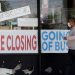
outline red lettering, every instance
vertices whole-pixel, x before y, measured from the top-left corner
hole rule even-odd
[[[26,35],[25,37],[25,51],[26,49]]]
[[[1,38],[1,50],[5,50],[4,46],[3,48],[4,42],[4,35],[2,35]]]
[[[24,39],[23,41],[24,37],[22,34],[21,39],[22,46],[21,44],[21,50],[24,50]]]
[[[37,44],[36,40],[36,36],[34,35],[32,38],[32,46],[33,50],[36,50]]]
[[[18,34],[16,38],[15,45],[17,50],[20,50],[20,38]]]
[[[7,44],[6,42],[7,46],[7,49],[10,50],[11,50],[11,45],[9,43],[10,39],[11,41],[11,36],[9,34],[7,38]],[[10,46],[9,47],[9,45],[10,45]]]
[[[15,49],[13,41],[14,39],[13,38],[13,34],[12,37],[12,43],[11,41],[12,45],[12,50],[16,50]]]
[[[27,50],[30,49],[31,51],[31,35],[29,39],[27,35]]]

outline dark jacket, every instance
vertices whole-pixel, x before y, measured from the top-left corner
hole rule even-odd
[[[27,75],[20,69],[16,71],[15,75]]]

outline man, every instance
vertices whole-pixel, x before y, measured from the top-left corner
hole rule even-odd
[[[75,66],[74,68],[75,64],[75,18],[70,18],[68,24],[68,25],[70,28],[71,29],[68,36],[64,37],[65,38],[63,39],[68,41],[69,54],[71,56],[70,63],[70,71],[72,71],[68,74],[67,75],[75,75]],[[72,74],[70,74],[70,73],[71,73]]]

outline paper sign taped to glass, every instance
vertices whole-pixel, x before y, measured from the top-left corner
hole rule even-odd
[[[0,13],[0,22],[7,20],[9,20],[19,17],[31,14],[30,7],[29,6],[26,6],[22,7],[11,10],[4,12]]]
[[[14,30],[1,30],[0,33],[0,53],[38,53],[38,31],[36,30],[16,30],[18,31]]]

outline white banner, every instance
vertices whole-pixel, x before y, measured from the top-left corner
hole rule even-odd
[[[0,30],[0,53],[38,53],[38,34],[37,30]]]
[[[64,40],[63,37],[68,35],[68,30],[41,30],[41,52],[44,53],[68,53],[68,50],[67,41]]]
[[[20,17],[26,15],[31,14],[30,7],[29,6],[26,6],[19,8],[8,11],[0,13],[0,22],[3,21],[15,18]]]
[[[31,27],[37,27],[38,25],[38,19],[36,18],[18,18],[18,26],[22,26]]]

